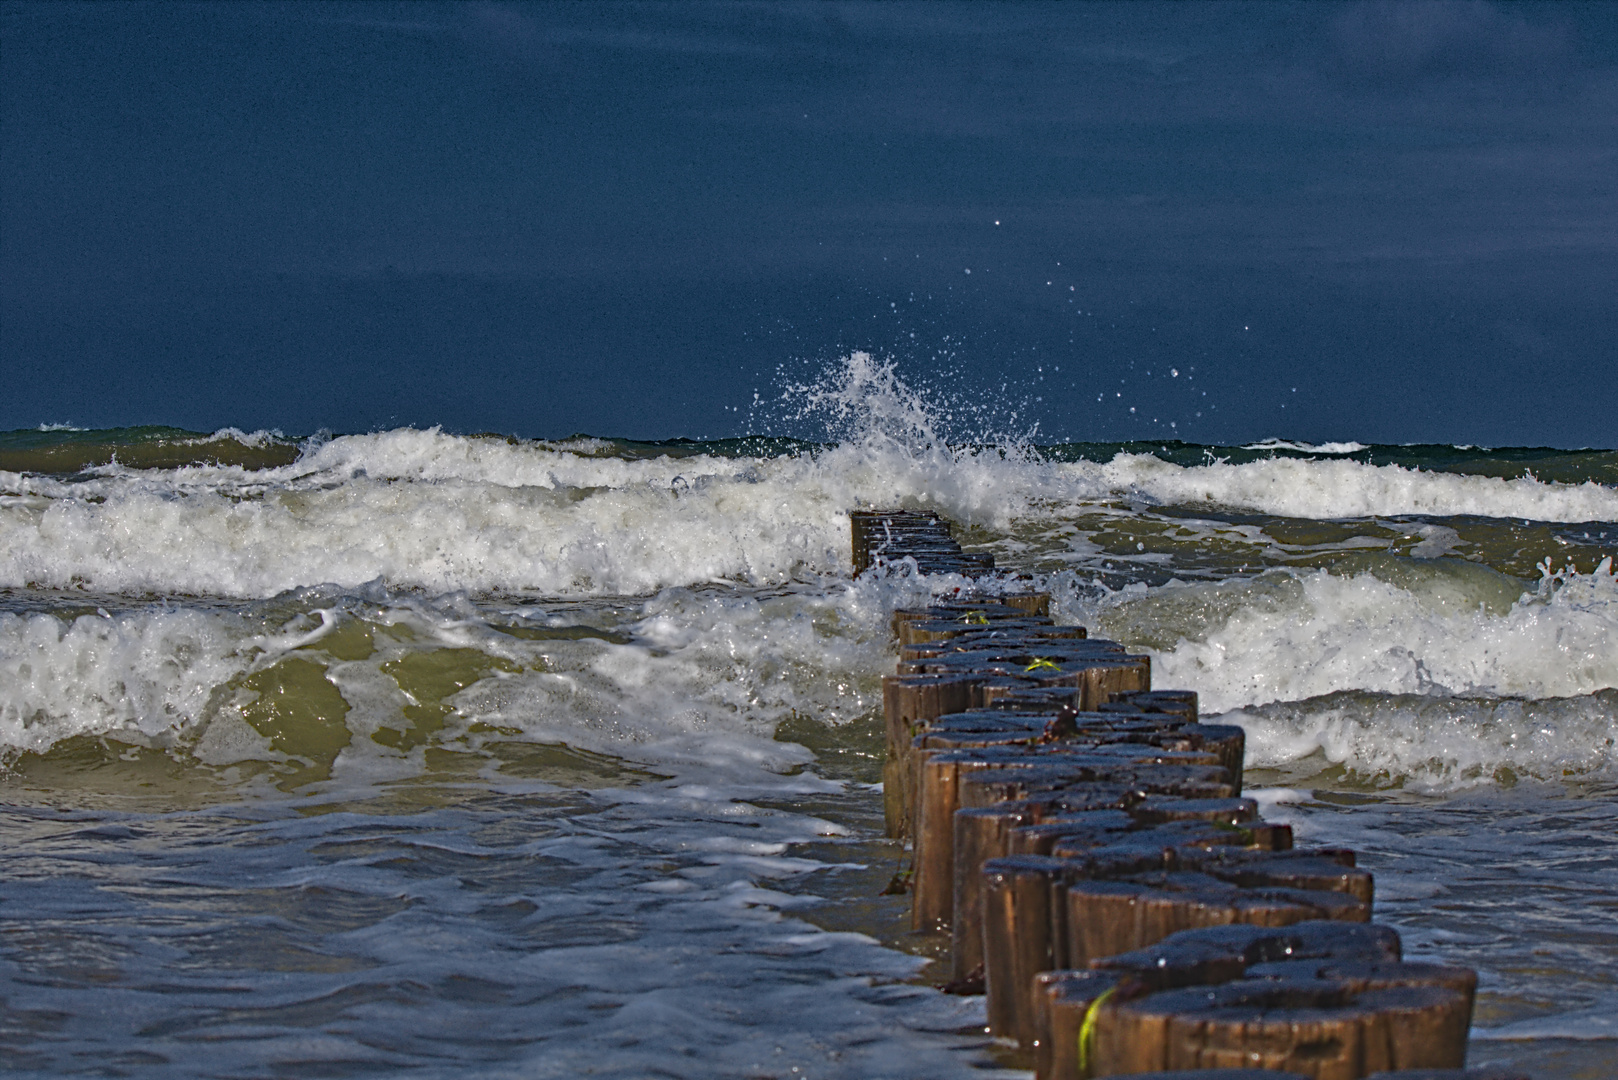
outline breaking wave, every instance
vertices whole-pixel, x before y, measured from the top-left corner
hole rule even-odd
[[[0,472],[0,586],[261,597],[324,583],[353,588],[376,579],[400,589],[538,592],[551,595],[640,594],[718,579],[763,586],[848,569],[846,509],[869,504],[924,506],[994,528],[1096,502],[1228,507],[1305,519],[1385,515],[1473,515],[1563,522],[1618,521],[1618,489],[1594,482],[1570,484],[1427,471],[1395,465],[1277,457],[1237,464],[1179,465],[1145,454],[1119,454],[1105,463],[1048,461],[1021,436],[965,446],[950,443],[936,403],[909,389],[885,366],[858,352],[819,384],[800,389],[804,412],[844,437],[836,442],[766,454],[612,455],[593,442],[541,443],[410,429],[309,441],[288,464],[206,463],[138,468],[115,461],[69,476],[30,471]],[[229,431],[218,438],[247,450],[272,438]]]

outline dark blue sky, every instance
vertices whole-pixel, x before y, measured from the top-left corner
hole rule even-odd
[[[741,433],[754,390],[856,346],[895,356],[904,371],[1038,418],[1048,438],[1232,441],[1261,437],[1618,446],[1618,9],[1608,4],[915,5],[771,4],[4,4],[1,10],[0,429],[58,422],[357,431],[405,423],[536,435],[717,436]]]

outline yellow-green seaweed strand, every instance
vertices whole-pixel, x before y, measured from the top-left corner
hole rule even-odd
[[[1078,1064],[1080,1076],[1088,1078],[1091,1073],[1097,1022],[1100,1009],[1118,991],[1115,985],[1101,994],[1091,1003],[1087,1010],[1078,1035]]]

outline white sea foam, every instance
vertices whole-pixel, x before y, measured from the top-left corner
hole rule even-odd
[[[475,650],[505,663],[446,700],[452,741],[480,722],[536,741],[565,743],[650,764],[728,770],[730,775],[793,770],[811,760],[802,748],[772,739],[777,723],[796,714],[833,726],[870,714],[879,699],[880,674],[891,668],[886,618],[895,606],[925,597],[926,587],[900,575],[823,588],[789,590],[669,589],[637,604],[562,618],[609,623],[630,641],[526,639],[499,632],[500,625],[545,627],[562,619],[528,606],[477,605],[454,595],[434,601],[367,590],[356,596],[319,591],[280,599],[235,613],[187,608],[61,618],[51,614],[0,614],[0,749],[42,752],[63,739],[88,733],[167,747],[207,729],[199,755],[217,766],[242,757],[263,757],[263,745],[241,721],[242,677],[271,667],[293,652],[325,666],[327,677],[353,706],[345,721],[356,737],[343,761],[376,775],[379,759],[399,756],[368,739],[383,727],[409,728],[401,710],[413,701],[388,673],[399,659],[444,649]],[[326,638],[357,619],[375,630],[375,652],[361,660],[326,655]]]
[[[1236,506],[1301,517],[1430,513],[1618,521],[1618,491],[1594,483],[1574,486],[1297,459],[1185,467],[1137,454],[1102,463],[1045,462],[1020,442],[970,451],[946,445],[936,406],[899,383],[891,369],[857,353],[827,382],[802,394],[845,438],[814,455],[631,459],[601,453],[606,445],[520,443],[408,429],[313,442],[294,465],[262,470],[200,465],[171,470],[135,470],[112,464],[75,479],[0,473],[0,585],[261,597],[328,582],[340,590],[379,589],[384,610],[406,610],[397,590],[650,596],[635,645],[611,647],[573,671],[528,672],[471,690],[463,708],[498,718],[548,716],[551,736],[618,752],[631,743],[672,758],[702,753],[720,728],[744,756],[758,753],[774,722],[798,708],[818,715],[841,709],[813,687],[873,676],[861,627],[881,624],[870,589],[911,587],[895,581],[842,593],[817,617],[775,614],[744,588],[730,601],[679,590],[716,581],[767,588],[805,579],[811,595],[848,567],[846,509],[863,504],[934,505],[960,520],[1004,528],[1020,518],[1057,518],[1094,501]],[[1454,544],[1453,529],[1430,525],[1414,554],[1425,557],[1413,580],[1387,574],[1286,573],[1122,594],[1081,616],[1099,631],[1157,648],[1157,682],[1198,688],[1209,711],[1320,699],[1338,693],[1581,699],[1618,684],[1618,608],[1610,565],[1593,575],[1549,574],[1538,591],[1513,603],[1498,574],[1438,556]],[[0,739],[13,748],[41,748],[68,734],[133,728],[151,737],[207,718],[216,689],[289,646],[244,617],[175,610],[62,620],[40,614],[0,619]],[[450,642],[455,615],[419,615],[428,633]],[[1276,747],[1311,735],[1278,719]]]
[[[889,667],[885,613],[924,594],[915,580],[899,577],[781,591],[671,589],[617,612],[612,626],[631,642],[518,640],[490,627],[536,610],[396,597],[277,600],[258,615],[171,609],[64,620],[48,615],[0,615],[0,745],[39,751],[72,734],[109,734],[164,743],[205,722],[231,723],[230,684],[301,647],[320,660],[323,636],[345,618],[408,628],[402,642],[384,634],[370,659],[330,663],[329,677],[352,704],[350,766],[375,773],[393,753],[363,739],[385,725],[400,726],[403,697],[384,666],[412,651],[467,647],[515,662],[446,700],[453,709],[448,739],[478,723],[651,764],[739,772],[778,772],[807,764],[803,751],[771,739],[777,723],[795,714],[835,725],[874,711],[880,674]],[[1127,590],[1078,615],[1096,631],[1132,642],[1159,642],[1153,665],[1156,684],[1197,689],[1208,713],[1222,713],[1248,728],[1252,764],[1279,764],[1322,751],[1328,760],[1433,788],[1517,776],[1605,773],[1614,767],[1618,720],[1618,584],[1605,565],[1593,575],[1559,572],[1501,612],[1476,601],[1482,585],[1423,567],[1401,586],[1369,574],[1271,573],[1259,579]],[[217,765],[233,751],[207,744]],[[249,738],[238,747],[243,757],[260,754]]]
[[[1272,572],[1255,579],[1131,589],[1106,598],[1092,611],[1073,613],[1102,633],[1154,646],[1154,682],[1198,690],[1205,712],[1220,713],[1249,730],[1249,763],[1273,766],[1323,751],[1326,759],[1368,774],[1407,779],[1417,786],[1444,787],[1514,775],[1556,779],[1566,774],[1606,774],[1618,768],[1618,580],[1608,559],[1592,574],[1547,571],[1539,586],[1500,611],[1485,571],[1462,575],[1440,567],[1407,569],[1401,584],[1370,573]]]
[[[233,427],[227,427],[216,431],[196,441],[203,443],[231,441],[250,447],[259,447],[285,441],[286,437],[279,429],[272,430],[260,429],[249,432]]]
[[[887,618],[898,598],[910,597],[905,583],[874,580],[825,592],[805,591],[780,594],[671,590],[650,600],[623,629],[634,635],[631,644],[547,651],[551,661],[544,670],[484,681],[453,699],[466,721],[516,727],[529,738],[560,742],[652,763],[675,763],[684,768],[726,760],[774,771],[806,765],[811,759],[801,748],[771,740],[777,723],[795,714],[834,726],[868,715],[880,705],[880,676],[892,668]]]
[[[1331,442],[1320,444],[1314,444],[1270,438],[1242,447],[1249,450],[1267,450],[1284,449],[1299,452],[1328,455],[1351,454],[1367,449],[1367,445],[1357,442]]]
[[[628,460],[421,430],[333,439],[286,468],[259,471],[203,466],[172,470],[131,470],[112,465],[81,481],[0,473],[0,586],[73,587],[254,597],[327,582],[350,587],[380,578],[395,586],[432,590],[533,590],[550,594],[634,594],[721,578],[762,585],[848,568],[846,509],[866,503],[934,506],[962,521],[1005,527],[1015,518],[1050,513],[1100,500],[1235,507],[1304,518],[1408,514],[1471,514],[1559,521],[1618,521],[1618,492],[1609,487],[1443,474],[1343,461],[1274,460],[1237,465],[1179,466],[1145,455],[1122,455],[1107,463],[1053,464],[995,450],[969,452],[883,439],[841,444],[813,456]]]
[[[167,470],[135,470],[112,464],[72,480],[0,472],[0,584],[256,597],[325,582],[350,587],[372,580],[431,590],[534,590],[551,594],[634,594],[721,578],[760,585],[847,568],[846,509],[863,504],[927,504],[964,521],[998,525],[1100,500],[1233,507],[1306,518],[1409,514],[1468,514],[1559,521],[1618,521],[1618,490],[1591,482],[1579,486],[1282,457],[1243,464],[1176,465],[1149,455],[1119,455],[1108,463],[1043,461],[1022,442],[973,450],[947,446],[936,404],[904,386],[888,367],[856,353],[820,386],[802,389],[802,400],[844,439],[819,453],[757,458],[704,456],[631,460],[602,454],[600,445],[520,443],[407,429],[314,442],[292,466],[260,470],[203,465]],[[268,435],[228,431],[220,435],[249,442]]]
[[[1076,464],[1068,468],[1107,489],[1163,504],[1224,506],[1298,518],[1327,519],[1396,515],[1473,516],[1573,522],[1618,520],[1618,489],[1593,482],[1576,485],[1543,482],[1527,476],[1513,479],[1425,471],[1394,465],[1374,466],[1352,461],[1275,458],[1241,464],[1218,463],[1184,467],[1147,455],[1120,455],[1105,465]]]
[[[248,663],[243,652],[251,637],[226,626],[221,617],[192,610],[104,617],[87,615],[68,622],[47,614],[21,615],[0,612],[0,747],[39,751],[70,735],[127,729],[158,737],[202,714],[214,690]]]
[[[120,733],[162,745],[182,730],[215,714],[218,694],[230,680],[261,667],[320,636],[329,628],[322,618],[294,620],[268,633],[254,619],[186,608],[78,616],[69,620],[45,613],[21,614],[0,612],[0,748],[39,752],[72,735]]]
[[[1165,685],[1194,687],[1213,712],[1274,701],[1296,701],[1347,689],[1402,694],[1441,693],[1564,698],[1618,685],[1618,584],[1608,560],[1590,576],[1567,572],[1550,576],[1503,614],[1492,613],[1451,577],[1437,573],[1408,588],[1367,573],[1341,577],[1324,571],[1270,574],[1256,582],[1240,580],[1163,587],[1098,614],[1100,629],[1143,616],[1128,610],[1135,603],[1159,609],[1152,622],[1198,627],[1156,656],[1154,675]]]
[[[1319,752],[1326,762],[1344,765],[1364,779],[1399,783],[1407,789],[1436,791],[1523,779],[1610,778],[1618,769],[1618,690],[1609,689],[1575,697],[1538,699],[1345,692],[1302,701],[1266,705],[1227,713],[1221,721],[1240,724],[1247,732],[1248,764],[1253,767],[1285,765]]]
[[[394,585],[442,592],[460,589],[636,594],[666,585],[722,579],[780,582],[801,571],[833,570],[847,562],[843,505],[815,488],[738,476],[751,463],[724,460],[629,462],[537,450],[489,447],[428,432],[397,432],[326,444],[299,473],[287,477],[199,467],[152,475],[112,470],[82,483],[0,476],[0,488],[12,495],[0,502],[0,583],[253,597],[326,582],[351,587],[380,578]],[[775,471],[798,472],[803,466],[782,461]]]

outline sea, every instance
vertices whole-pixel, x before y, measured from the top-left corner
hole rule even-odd
[[[1402,934],[1407,956],[1475,967],[1481,978],[1469,1059],[1565,1079],[1618,1074],[1618,451],[1343,443],[1042,443],[1036,431],[955,435],[971,404],[922,393],[880,360],[855,352],[759,406],[750,438],[656,442],[586,436],[549,440],[412,428],[344,434],[48,427],[0,433],[0,1069],[24,1075],[266,1077],[1024,1078],[1026,1063],[985,1036],[982,998],[941,993],[938,939],[912,933],[896,881],[908,854],[881,834],[881,676],[894,668],[890,613],[964,588],[1049,590],[1056,618],[1152,654],[1155,686],[1197,690],[1204,714],[1247,729],[1250,792],[1305,843],[1352,846],[1377,877],[1377,918]],[[947,514],[967,549],[992,552],[1004,574],[977,584],[896,565],[851,580],[848,510],[899,506]]]

